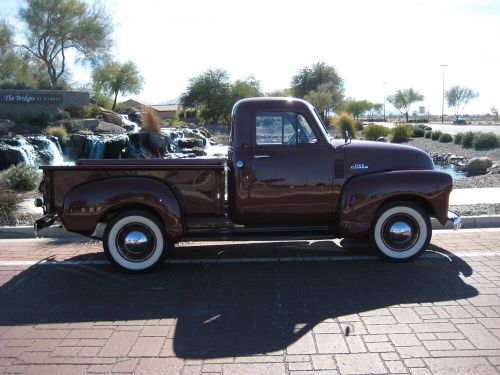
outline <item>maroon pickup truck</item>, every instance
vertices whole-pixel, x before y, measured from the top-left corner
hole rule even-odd
[[[252,98],[239,101],[233,108],[231,126],[231,142],[226,159],[200,158],[193,159],[109,160],[78,160],[75,166],[45,166],[38,205],[43,206],[45,215],[35,223],[35,231],[60,221],[67,230],[103,240],[105,253],[114,264],[131,271],[142,271],[160,264],[168,252],[169,247],[184,239],[200,238],[229,239],[242,235],[263,236],[267,234],[312,237],[368,237],[373,248],[384,258],[397,261],[406,261],[418,257],[428,247],[432,230],[429,217],[435,217],[443,225],[450,219],[459,227],[460,217],[447,211],[452,182],[450,175],[435,170],[432,160],[425,152],[412,147],[376,142],[332,139],[314,107],[302,100],[287,98]]]

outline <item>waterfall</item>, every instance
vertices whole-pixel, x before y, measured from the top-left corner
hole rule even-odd
[[[17,150],[21,153],[23,160],[27,165],[37,165],[38,157],[38,156],[34,147],[23,138],[15,138],[14,145],[11,147]]]
[[[50,136],[41,136],[32,136],[26,137],[32,144],[36,146],[38,153],[39,158],[43,161],[41,164],[58,165],[64,165],[64,159],[62,154],[62,150],[56,137]]]
[[[96,136],[90,136],[86,138],[85,147],[85,158],[90,159],[101,159],[104,153],[105,144],[104,140]]]

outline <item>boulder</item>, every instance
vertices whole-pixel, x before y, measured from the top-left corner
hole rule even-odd
[[[8,169],[12,165],[20,163],[25,161],[25,159],[20,148],[16,148],[9,145],[5,143],[0,143],[0,170]]]
[[[99,121],[99,125],[92,129],[95,133],[122,133],[126,132],[124,128],[115,124],[103,121]]]
[[[488,168],[490,168],[493,164],[492,160],[490,158],[486,157],[476,157],[469,160],[466,167],[467,168],[467,172],[471,175],[475,175],[486,174]]]
[[[115,159],[120,158],[122,154],[122,150],[128,145],[129,139],[126,135],[120,135],[106,141],[104,148],[103,159]]]
[[[106,110],[102,110],[101,113],[102,117],[105,122],[111,123],[116,125],[121,126],[123,125],[123,121],[121,115],[115,112]]]
[[[8,119],[0,119],[0,134],[7,134],[11,128],[13,128],[15,125],[16,124],[12,121]]]
[[[70,120],[59,120],[54,124],[60,125],[64,125],[69,132],[74,133],[83,130],[94,130],[100,123],[100,119],[72,119]]]

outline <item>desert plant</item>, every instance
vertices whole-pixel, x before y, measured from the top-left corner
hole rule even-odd
[[[58,125],[60,126],[50,126],[46,128],[44,132],[49,135],[57,137],[59,141],[61,144],[65,144],[68,140],[69,138],[67,130],[63,125]]]
[[[454,145],[455,144],[461,144],[462,139],[463,135],[463,133],[459,132],[460,133],[455,134],[453,138]]]
[[[362,131],[364,130],[364,126],[362,122],[358,120],[356,122],[356,130],[358,131]]]
[[[17,191],[28,191],[32,190],[36,188],[38,183],[39,177],[37,170],[34,166],[23,164],[17,164],[10,167],[2,173],[2,179],[6,186],[10,189]]]
[[[372,124],[374,125],[369,125],[365,127],[364,132],[364,138],[368,140],[376,140],[380,137],[386,137],[389,133],[390,129],[389,128],[382,125]]]
[[[424,128],[423,128],[420,126],[413,126],[412,130],[414,139],[415,138],[419,138],[424,136],[425,132]]]
[[[392,130],[392,137],[391,142],[396,143],[408,142],[410,140],[412,133],[412,127],[406,123],[404,122],[398,122]]]
[[[141,132],[151,133],[155,133],[160,132],[160,124],[159,119],[157,113],[152,109],[148,108],[143,112],[142,117],[142,121]]]
[[[439,142],[443,143],[447,143],[452,142],[453,138],[450,133],[442,133],[439,138]]]
[[[353,117],[348,114],[342,112],[336,120],[336,125],[339,132],[342,137],[344,137],[346,130],[351,138],[356,138],[356,122],[353,118]]]
[[[3,185],[0,188],[0,225],[7,225],[14,224],[16,220],[13,213],[20,200],[19,195],[12,191],[6,189]]]
[[[431,139],[432,131],[433,130],[426,130],[424,134],[424,138]]]
[[[438,131],[433,131],[431,134],[431,139],[434,140],[439,140],[439,137],[443,134],[442,131],[436,130]]]
[[[474,134],[472,131],[468,131],[462,135],[461,143],[462,147],[467,148],[473,147],[472,146],[473,144]]]
[[[59,120],[63,120],[70,119],[71,117],[69,112],[61,109],[58,110],[58,111],[50,115],[49,116],[49,120],[52,121]]]
[[[77,106],[73,106],[66,108],[66,110],[70,114],[72,118],[80,118],[82,119],[95,117],[98,113],[98,107],[91,104],[87,105]]]
[[[499,140],[497,136],[492,132],[485,133],[481,132],[477,132],[474,136],[472,144],[475,149],[488,149],[495,148],[499,147]]]

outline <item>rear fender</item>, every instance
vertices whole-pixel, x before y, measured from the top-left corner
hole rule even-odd
[[[425,202],[425,206],[432,207],[432,212],[442,225],[447,222],[447,216],[449,195],[452,189],[452,177],[446,173],[433,170],[404,170],[371,174],[353,177],[345,183],[340,200],[339,235],[347,236],[352,235],[362,235],[368,232],[372,224],[373,219],[378,209],[387,201],[404,200],[410,200],[418,202]]]
[[[89,235],[93,233],[96,226],[110,211],[123,206],[147,207],[155,212],[165,225],[165,230],[170,240],[178,243],[183,233],[181,207],[172,188],[161,181],[150,177],[113,177],[89,182],[77,186],[68,192],[64,198],[62,214],[62,220],[65,227],[68,231]]]

